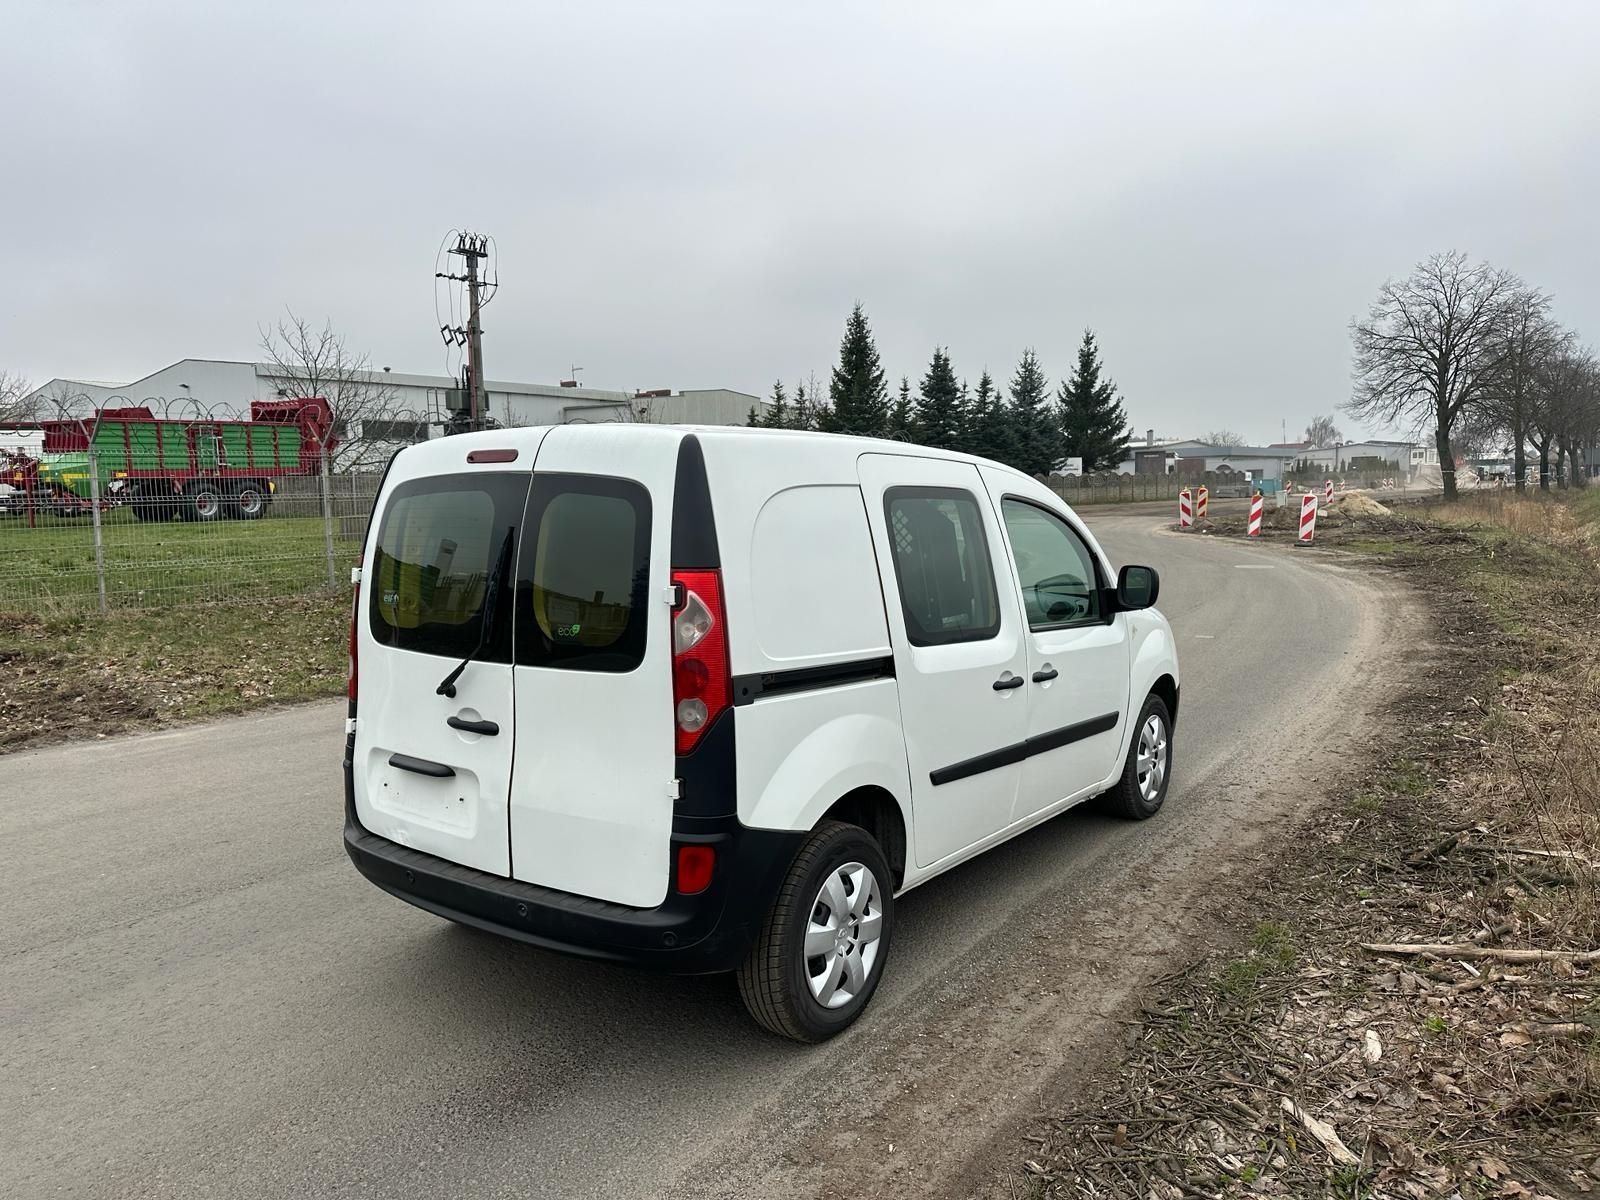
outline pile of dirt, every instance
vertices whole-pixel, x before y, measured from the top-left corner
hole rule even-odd
[[[1336,511],[1347,517],[1373,517],[1390,515],[1392,510],[1364,493],[1352,492],[1337,495],[1329,511]]]

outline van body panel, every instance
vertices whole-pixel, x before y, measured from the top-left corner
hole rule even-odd
[[[896,680],[883,680],[772,696],[739,708],[738,796],[740,822],[746,826],[774,829],[810,829],[840,798],[861,787],[880,787],[899,801],[908,832],[914,826],[905,800],[910,794]]]
[[[511,779],[509,808],[512,876],[523,882],[639,908],[659,906],[668,892],[675,785],[669,606],[664,599],[670,580],[672,498],[680,433],[672,429],[619,426],[564,426],[551,430],[540,447],[529,517],[534,519],[546,480],[573,478],[559,485],[547,518],[528,527],[518,569],[519,595],[534,587],[538,594],[518,607],[518,662],[513,668],[516,759]],[[564,629],[606,619],[615,595],[569,595],[579,584],[565,582],[563,575],[595,580],[612,590],[636,581],[639,585],[628,620],[643,620],[643,644],[637,663],[625,670],[585,669],[586,659],[567,665],[527,665],[524,647]],[[610,527],[587,506],[614,506],[631,484],[645,495],[632,501],[634,527],[648,520],[647,558],[640,581],[618,580],[628,564],[582,541]],[[546,558],[554,575],[547,581],[535,577]],[[573,521],[595,522],[571,531]]]
[[[858,547],[865,533],[865,512],[851,513],[834,487],[860,494],[852,439],[831,439],[839,448],[819,455],[816,437],[782,433],[766,436],[744,430],[696,429],[717,516],[732,671],[735,676],[848,660],[874,650],[889,651],[886,634],[875,648],[852,648],[844,642],[869,640],[863,636],[850,638],[829,650],[817,632],[777,643],[778,657],[767,653],[760,630],[768,623],[761,612],[758,585],[767,597],[783,578],[780,548],[768,538],[758,547],[755,530],[770,499],[792,489],[819,489],[827,515],[806,538],[825,546],[831,538]],[[835,615],[825,604],[827,577],[810,571],[789,573],[797,590],[811,599],[793,610]],[[861,604],[876,585],[875,570],[865,586],[853,580],[846,585]],[[855,610],[844,618],[852,630],[872,616]],[[782,511],[797,497],[779,501],[779,519],[789,519]],[[814,550],[798,548],[805,560],[814,562]],[[807,657],[808,642],[815,642],[817,653]],[[752,458],[751,446],[758,443],[758,453]]]
[[[751,626],[747,634],[771,666],[788,668],[884,655],[890,651],[883,596],[860,488],[852,484],[791,487],[774,492],[761,507],[750,532],[749,583]]]

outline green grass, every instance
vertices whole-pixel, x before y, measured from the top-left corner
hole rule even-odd
[[[1290,929],[1280,922],[1266,921],[1257,926],[1251,937],[1249,953],[1224,965],[1217,978],[1217,990],[1232,1003],[1240,1003],[1248,999],[1262,979],[1291,969],[1297,960],[1297,951]]]
[[[320,516],[269,516],[258,521],[140,522],[125,508],[105,513],[102,526],[108,606],[115,608],[155,608],[197,602],[257,601],[301,594],[328,584],[324,523]],[[40,517],[35,528],[16,516],[0,520],[0,612],[54,613],[92,610],[99,607],[92,526],[86,518]],[[334,520],[335,577],[342,585],[359,552],[356,542],[342,538],[344,522]]]
[[[1355,552],[1379,555],[1388,555],[1397,553],[1402,549],[1403,543],[1393,538],[1371,538],[1353,540],[1345,544],[1345,548]]]

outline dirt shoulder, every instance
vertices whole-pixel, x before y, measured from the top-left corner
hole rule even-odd
[[[345,682],[349,595],[312,596],[252,604],[199,605],[144,612],[114,612],[105,616],[0,613],[0,753],[76,738],[92,738],[340,694]]]
[[[1600,1085],[1594,1058],[1600,1014],[1600,730],[1600,575],[1590,519],[1594,504],[1489,499],[1450,509],[1430,505],[1384,513],[1350,511],[1319,522],[1318,543],[1352,548],[1378,586],[1399,575],[1426,604],[1430,650],[1397,689],[1367,743],[1364,769],[1332,788],[1318,814],[1274,840],[1244,894],[1209,907],[1216,928],[1234,931],[1191,967],[1144,998],[1113,1061],[1027,1126],[995,1137],[985,1177],[964,1179],[951,1195],[1016,1196],[1561,1196],[1600,1192]],[[1211,537],[1243,533],[1243,518],[1230,515],[1211,525]],[[1288,542],[1293,529],[1284,513],[1262,540]],[[1311,718],[1329,720],[1340,699],[1331,695]]]

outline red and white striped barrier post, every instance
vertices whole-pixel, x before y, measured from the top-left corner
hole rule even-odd
[[[1250,507],[1248,521],[1248,536],[1253,538],[1261,536],[1261,528],[1263,515],[1264,499],[1260,492],[1256,492],[1252,497]]]
[[[1195,504],[1195,516],[1197,520],[1206,519],[1208,510],[1208,487],[1202,484],[1198,487]]]
[[[1308,493],[1303,496],[1298,531],[1297,544],[1309,545],[1313,542],[1318,506],[1318,498],[1315,493]]]
[[[1188,528],[1192,526],[1194,520],[1191,494],[1190,489],[1184,488],[1179,491],[1179,528]]]
[[[1325,481],[1324,501],[1331,504],[1334,493],[1334,482],[1330,479]]]

